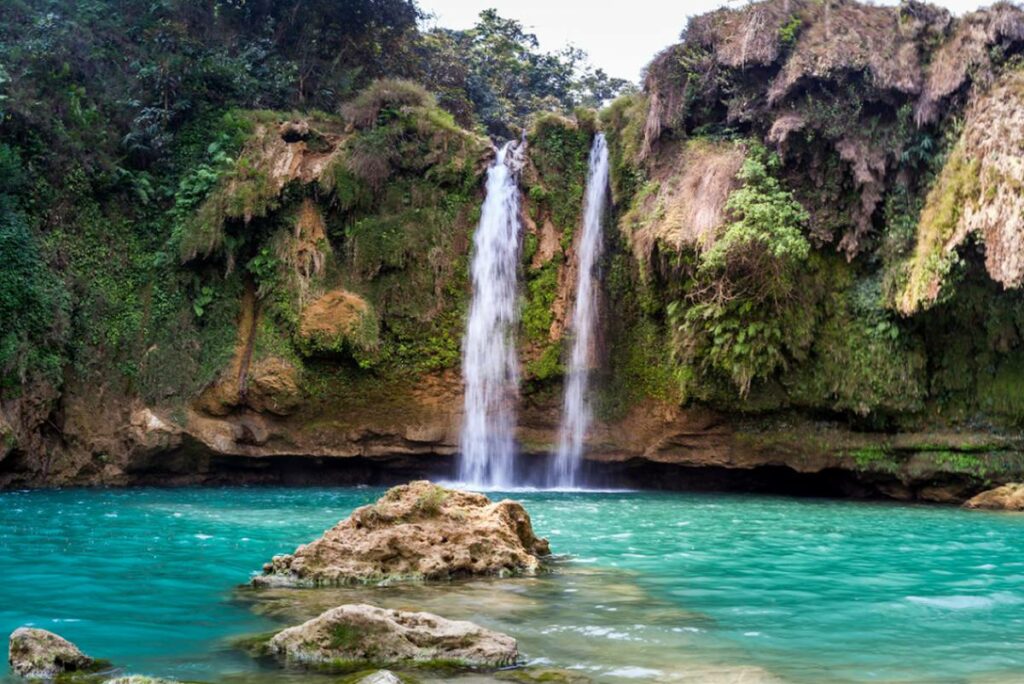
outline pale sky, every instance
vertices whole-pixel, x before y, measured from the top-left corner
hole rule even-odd
[[[586,51],[592,63],[614,76],[639,81],[640,70],[664,47],[676,42],[689,16],[706,12],[722,5],[741,6],[744,2],[713,0],[628,0],[616,3],[587,0],[485,0],[478,2],[463,0],[418,0],[422,9],[437,16],[427,24],[456,29],[471,28],[482,9],[493,7],[504,17],[517,19],[538,36],[542,49],[552,51],[570,43]],[[934,3],[960,13],[991,4],[994,0],[940,0]],[[891,0],[878,4],[897,4],[897,0]]]

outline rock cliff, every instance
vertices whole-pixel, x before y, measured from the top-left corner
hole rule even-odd
[[[1020,103],[1024,13],[1007,3],[958,18],[919,1],[886,8],[850,1],[767,0],[694,18],[677,43],[653,59],[643,89],[598,111],[536,115],[525,134],[529,157],[523,172],[522,318],[518,339],[523,371],[519,434],[526,469],[537,466],[556,441],[566,317],[577,274],[574,260],[588,150],[595,130],[605,131],[612,152],[612,204],[602,273],[601,363],[588,456],[591,477],[638,486],[741,488],[956,501],[1024,475],[1024,400],[1024,306],[1020,252]],[[17,390],[0,393],[0,486],[224,482],[388,482],[450,471],[461,419],[460,342],[467,304],[469,250],[492,144],[463,128],[422,87],[386,80],[329,114],[235,110],[191,133],[200,143],[170,211],[170,237],[155,246],[131,237],[131,222],[90,220],[132,255],[123,282],[76,280],[106,323],[98,330],[81,311],[72,329],[86,351],[56,374],[27,376]],[[108,312],[118,296],[132,303]]]

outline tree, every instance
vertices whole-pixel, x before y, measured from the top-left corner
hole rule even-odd
[[[501,17],[493,8],[480,13],[478,23],[464,32],[437,28],[419,42],[424,65],[419,76],[431,89],[439,91],[441,104],[446,105],[445,92],[461,91],[472,105],[479,120],[493,134],[511,136],[515,127],[523,127],[531,113],[547,110],[570,110],[580,105],[595,106],[615,96],[629,85],[627,81],[609,77],[603,70],[591,68],[584,51],[570,45],[554,53],[542,51],[536,36],[526,30],[520,21]]]

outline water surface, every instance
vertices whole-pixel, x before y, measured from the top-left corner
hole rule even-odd
[[[861,682],[1024,682],[1024,516],[966,512],[950,508],[740,496],[645,493],[517,493],[556,552],[566,554],[553,575],[538,578],[324,591],[240,591],[236,588],[273,555],[310,540],[358,506],[376,500],[381,489],[228,489],[18,492],[0,493],[0,634],[27,623],[59,632],[93,655],[109,658],[135,672],[212,682],[259,679],[259,666],[229,647],[229,638],[292,623],[344,601],[369,601],[388,606],[426,609],[456,618],[468,618],[515,635],[530,661],[580,669],[600,681]]]

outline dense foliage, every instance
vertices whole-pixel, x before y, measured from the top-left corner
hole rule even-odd
[[[732,219],[711,247],[701,253],[686,302],[674,304],[668,312],[675,318],[683,356],[690,362],[697,361],[730,376],[744,396],[748,393],[753,380],[769,377],[787,362],[787,352],[806,346],[809,333],[807,302],[803,300],[799,281],[811,249],[803,230],[809,218],[806,211],[780,183],[773,174],[780,165],[779,157],[756,145],[744,163],[737,177],[742,185],[730,195],[725,207]]]
[[[607,97],[624,84],[588,67],[580,50],[545,52],[521,25],[487,10],[469,31],[422,30],[422,13],[413,0],[125,0],[13,0],[0,4],[0,226],[5,267],[0,286],[0,320],[5,321],[0,366],[12,389],[37,374],[59,381],[65,368],[119,378],[163,396],[192,376],[187,385],[206,382],[229,351],[234,296],[249,278],[266,294],[279,261],[271,243],[278,218],[244,229],[254,216],[263,217],[297,198],[281,197],[242,153],[259,120],[249,110],[316,112],[340,126],[351,121],[362,131],[346,150],[347,163],[337,171],[336,202],[352,219],[398,202],[406,213],[402,225],[420,221],[432,195],[419,195],[409,207],[409,188],[381,195],[383,181],[417,153],[425,131],[455,130],[456,122],[433,104],[451,111],[462,126],[511,136],[536,108],[566,109]],[[384,226],[364,221],[354,228],[334,227],[333,237],[342,242],[347,232],[378,245],[383,272],[393,268],[394,250],[371,231]],[[369,83],[386,76],[412,78],[424,87],[393,80],[413,101],[380,88],[353,100]],[[453,179],[427,180],[457,185],[459,201],[440,210],[446,226],[470,193],[459,170]],[[153,367],[162,363],[181,371],[179,380],[155,377]],[[457,346],[445,327],[443,357],[449,360]],[[159,340],[167,327],[182,330],[175,339]],[[377,258],[362,249],[357,258],[364,263]],[[230,277],[211,282],[211,268]],[[419,107],[422,116],[402,113],[410,106]]]
[[[514,128],[523,128],[532,113],[548,110],[570,110],[578,105],[597,107],[630,86],[624,79],[610,77],[602,70],[588,66],[585,52],[570,46],[555,52],[542,52],[536,36],[528,32],[519,21],[500,17],[494,10],[484,10],[474,28],[465,31],[437,30],[425,37],[420,49],[424,57],[422,79],[439,91],[442,105],[450,106],[463,123],[470,122],[469,111],[474,113],[489,131],[511,137]]]
[[[23,208],[21,195],[25,192],[28,181],[17,153],[9,146],[0,144],[0,265],[0,321],[4,322],[0,334],[0,388],[17,385],[26,381],[27,372],[32,369],[42,372],[47,379],[54,380],[59,377],[61,359],[60,350],[67,332],[67,295],[60,282],[47,267],[41,256],[38,243],[29,226],[29,220]]]

